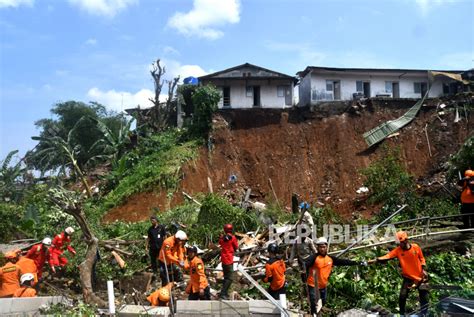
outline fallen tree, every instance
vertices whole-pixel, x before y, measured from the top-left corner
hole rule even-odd
[[[87,247],[86,255],[84,261],[80,263],[79,268],[81,286],[85,303],[90,304],[94,304],[102,307],[106,307],[106,302],[94,293],[92,286],[92,276],[93,266],[96,259],[99,241],[92,232],[83,211],[81,202],[82,200],[80,195],[75,192],[60,187],[58,188],[51,188],[49,191],[50,194],[49,199],[64,212],[74,217],[82,231]]]

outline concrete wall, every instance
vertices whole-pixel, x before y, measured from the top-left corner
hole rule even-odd
[[[299,84],[299,100],[298,105],[301,106],[305,106],[310,104],[311,98],[311,77],[312,76],[308,75],[301,79],[301,80]]]
[[[305,105],[309,102],[304,98],[311,98],[311,104],[315,104],[325,100],[333,100],[333,95],[326,91],[326,80],[340,81],[341,87],[341,100],[353,100],[353,93],[357,92],[356,83],[358,81],[370,82],[370,97],[376,97],[377,95],[386,94],[385,85],[386,81],[399,82],[400,98],[422,98],[421,93],[415,93],[414,88],[414,82],[421,82],[428,83],[428,76],[420,74],[407,74],[400,78],[398,76],[380,75],[324,74],[308,74],[302,80],[300,86],[300,105]],[[442,84],[452,82],[452,80],[446,79],[437,79],[433,84],[428,97],[438,97],[443,95],[443,91]],[[320,100],[314,99],[315,91]],[[310,85],[307,84],[310,80]]]
[[[221,94],[223,95],[223,86],[230,86],[230,100],[231,108],[252,108],[254,99],[253,95],[249,96],[246,95],[246,86],[260,86],[260,98],[261,108],[280,108],[291,107],[293,103],[293,92],[294,86],[292,81],[288,80],[272,80],[238,80],[212,81],[211,83],[216,86],[221,90]],[[291,105],[285,105],[285,96],[279,97],[277,93],[279,86],[289,86]],[[224,108],[223,103],[223,98],[221,98],[218,105],[219,109]],[[202,84],[210,83],[207,81]]]

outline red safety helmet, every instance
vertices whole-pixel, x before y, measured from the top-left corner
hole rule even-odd
[[[227,233],[231,233],[233,230],[233,225],[231,224],[225,224],[223,230],[224,228],[224,232]]]

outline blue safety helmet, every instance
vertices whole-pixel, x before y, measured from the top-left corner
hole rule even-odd
[[[299,207],[301,208],[299,209],[303,209],[308,210],[310,208],[310,204],[306,202],[302,202]]]

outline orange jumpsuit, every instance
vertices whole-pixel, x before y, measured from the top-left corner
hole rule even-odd
[[[30,287],[19,287],[21,288],[17,289],[13,295],[13,297],[36,297],[37,295],[37,294],[36,290]]]
[[[34,278],[33,286],[38,282],[37,269],[36,265],[34,261],[26,257],[20,257],[16,264],[19,266],[22,274],[30,273],[33,274]]]
[[[21,270],[19,266],[10,262],[9,261],[6,265],[0,268],[0,279],[1,283],[0,290],[0,297],[11,297],[18,288],[20,288],[20,284],[19,282],[21,274]]]
[[[65,266],[68,262],[67,258],[63,257],[62,255],[66,248],[71,253],[75,254],[77,252],[69,245],[71,241],[70,236],[66,235],[64,231],[60,234],[56,235],[52,242],[52,244],[49,250],[49,262],[50,266]]]
[[[166,265],[176,264],[179,265],[180,261],[184,261],[185,248],[181,246],[178,240],[173,236],[171,236],[164,240],[164,241],[159,254],[159,260],[164,264],[166,258]]]
[[[35,263],[37,270],[37,274],[38,278],[41,278],[44,265],[46,261],[47,253],[47,247],[41,243],[35,245],[27,252],[26,257],[32,259]]]
[[[391,251],[386,255],[378,258],[378,260],[388,260],[394,258],[398,258],[402,269],[402,275],[407,278],[418,282],[423,279],[423,270],[422,266],[427,265],[421,249],[416,243],[411,243],[411,248],[408,250],[404,250],[399,246]]]
[[[282,288],[285,284],[285,278],[286,266],[283,260],[275,258],[271,258],[265,265],[265,273],[266,275],[264,279],[266,283],[270,282],[270,290],[276,291]]]
[[[210,289],[208,281],[205,272],[204,264],[202,260],[196,256],[190,261],[186,260],[184,266],[185,270],[189,270],[190,274],[190,280],[187,286],[186,291],[189,295],[189,300],[195,300],[200,298],[210,300]],[[202,289],[204,292],[204,296],[200,296],[200,292]]]

